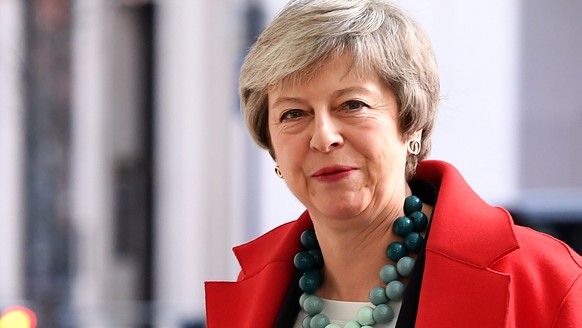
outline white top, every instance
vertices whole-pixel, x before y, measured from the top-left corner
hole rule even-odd
[[[331,323],[338,324],[342,327],[347,321],[356,320],[358,310],[363,306],[373,306],[372,303],[366,302],[350,302],[322,299],[323,303],[323,309],[321,313],[326,315],[330,319]],[[395,317],[389,324],[380,324],[373,326],[376,328],[394,328],[396,324],[400,310],[402,302],[396,302],[390,301],[389,306],[395,311]],[[294,328],[303,328],[302,323],[307,314],[301,309],[294,325]]]

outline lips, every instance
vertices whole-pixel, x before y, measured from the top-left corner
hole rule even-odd
[[[333,166],[325,167],[315,172],[312,177],[325,182],[331,182],[339,180],[347,176],[352,173],[355,169],[352,167],[346,166],[337,165]]]
[[[319,170],[312,175],[313,177],[326,176],[324,175],[335,174],[353,170],[353,168],[346,166],[329,166],[331,167],[326,167]]]

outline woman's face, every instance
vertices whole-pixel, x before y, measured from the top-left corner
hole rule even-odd
[[[268,93],[269,129],[276,158],[288,187],[307,208],[313,217],[328,217],[336,219],[346,219],[361,215],[377,216],[394,206],[401,208],[406,186],[405,177],[406,145],[402,139],[397,119],[398,107],[394,93],[374,75],[359,75],[349,69],[350,61],[348,55],[326,61],[319,71],[306,82],[302,84],[283,83]]]

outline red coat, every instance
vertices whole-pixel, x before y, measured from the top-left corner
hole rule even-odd
[[[502,208],[489,206],[473,192],[455,168],[446,163],[437,161],[422,161],[414,178],[431,181],[439,187],[438,199],[433,213],[430,236],[426,248],[426,258],[417,316],[416,327],[469,327],[473,328],[516,327],[582,327],[582,258],[561,241],[524,227],[514,225],[509,213]],[[298,220],[281,226],[250,242],[233,249],[242,269],[237,282],[206,282],[207,324],[209,328],[244,327],[263,328],[272,327],[295,270],[292,259],[301,248],[298,235],[313,224],[305,212]]]

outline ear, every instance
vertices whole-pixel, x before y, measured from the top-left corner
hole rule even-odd
[[[414,132],[409,135],[408,140],[419,140],[417,141],[421,142],[422,134],[423,130],[422,129]]]

